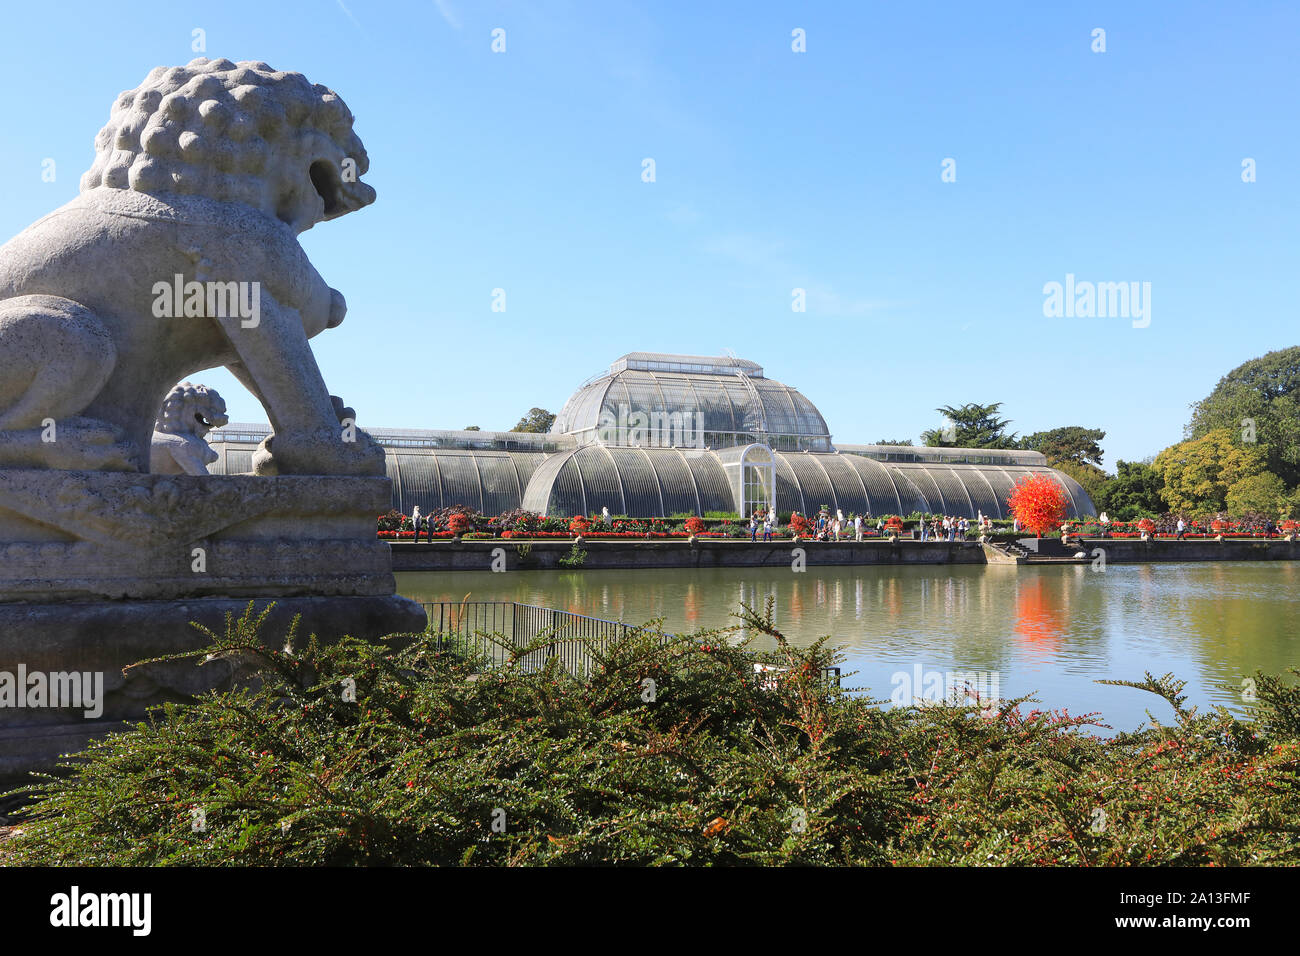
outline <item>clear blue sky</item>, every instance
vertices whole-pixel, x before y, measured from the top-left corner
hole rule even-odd
[[[467,2],[133,2],[126,6],[85,3],[8,4],[0,40],[5,124],[0,137],[0,239],[73,197],[113,98],[156,66],[189,62],[193,28],[206,30],[207,56],[265,60],[336,89],[352,109],[371,158],[377,204],[304,235],[313,262],[350,303],[348,321],[314,340],[326,381],[370,426],[508,428],[533,404],[557,410],[579,382],[628,350],[716,354],[728,348],[805,392],[842,442],[911,437],[938,423],[936,405],[1000,401],[1020,433],[1071,423],[1106,429],[1106,465],[1151,454],[1180,437],[1188,407],[1232,367],[1265,351],[1298,344],[1300,4],[1076,3]],[[1086,280],[1151,282],[1151,326],[1139,330],[1126,319],[1044,318],[1042,286],[1069,273]],[[235,420],[265,421],[261,408],[222,370],[200,376],[224,392]],[[808,312],[791,313],[792,288],[808,289]],[[506,289],[507,312],[489,311],[494,287]],[[506,53],[491,52],[491,30],[506,29]],[[791,52],[792,29],[806,30],[807,53]],[[1258,182],[1240,181],[1245,157],[1256,159]],[[941,183],[941,162],[956,159],[957,182]],[[41,182],[43,159],[56,159],[57,181]],[[641,182],[644,157],[655,159],[657,182]],[[1095,27],[1106,29],[1106,53],[1091,51]]]

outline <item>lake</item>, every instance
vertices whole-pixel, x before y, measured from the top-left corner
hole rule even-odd
[[[1300,566],[1293,562],[1227,562],[1106,566],[1070,565],[1032,567],[1003,565],[813,568],[799,574],[787,569],[640,570],[631,571],[417,572],[397,574],[398,592],[417,601],[498,600],[535,604],[636,624],[662,617],[664,629],[680,633],[737,623],[730,615],[743,601],[757,606],[774,597],[776,627],[800,647],[828,633],[844,655],[845,686],[868,688],[873,697],[908,696],[915,681],[953,672],[995,674],[1002,699],[1033,693],[1045,708],[1066,709],[1074,715],[1098,711],[1115,730],[1132,730],[1147,719],[1146,709],[1165,722],[1173,712],[1163,700],[1138,690],[1097,684],[1098,678],[1141,680],[1144,670],[1185,678],[1190,705],[1222,704],[1242,714],[1243,680],[1258,670],[1274,674],[1300,664]],[[769,650],[772,640],[760,634],[751,646]]]

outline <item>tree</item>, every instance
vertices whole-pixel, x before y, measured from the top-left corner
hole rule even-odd
[[[1239,516],[1251,512],[1261,512],[1270,516],[1279,516],[1290,511],[1290,503],[1285,485],[1281,478],[1270,472],[1262,472],[1235,482],[1228,488],[1225,499],[1227,511],[1232,515]]]
[[[1010,421],[996,417],[1002,402],[985,405],[969,403],[959,407],[945,406],[935,409],[948,419],[948,427],[924,431],[921,437],[924,444],[931,447],[946,446],[1001,449],[1017,447],[1017,436],[1005,434]]]
[[[537,433],[545,433],[549,431],[557,416],[542,408],[534,407],[510,430],[514,432]]]
[[[1055,467],[1061,462],[1072,462],[1076,464],[1098,466],[1102,464],[1103,451],[1099,444],[1105,437],[1105,431],[1077,426],[1066,426],[1046,431],[1035,432],[1021,440],[1020,447],[1027,450],[1039,451],[1047,457],[1049,463]]]
[[[1106,473],[1095,465],[1087,463],[1078,463],[1071,460],[1063,460],[1053,461],[1049,458],[1049,463],[1053,467],[1072,478],[1083,488],[1095,506],[1110,478]]]
[[[1100,511],[1105,511],[1112,520],[1128,522],[1144,516],[1158,515],[1164,511],[1165,503],[1159,492],[1164,485],[1162,477],[1149,463],[1117,461],[1117,473],[1104,484],[1093,498],[1094,503]]]
[[[481,430],[480,426],[476,425],[466,426],[463,430],[466,431],[479,431]]]
[[[1053,530],[1061,524],[1067,512],[1068,502],[1066,491],[1058,481],[1049,475],[1041,472],[1026,476],[1016,483],[1007,501],[1013,513],[1023,527],[1041,537],[1045,531]]]
[[[894,440],[880,440],[875,443],[878,445],[907,446],[913,446],[912,439]]]
[[[1225,511],[1228,489],[1239,481],[1265,472],[1267,468],[1265,452],[1260,446],[1240,443],[1238,432],[1225,428],[1211,430],[1203,437],[1182,442],[1163,450],[1156,458],[1152,466],[1162,479],[1161,495],[1172,511],[1199,514]]]
[[[1300,345],[1272,352],[1238,366],[1223,377],[1208,397],[1192,405],[1193,416],[1186,430],[1188,438],[1203,438],[1213,430],[1228,429],[1244,444],[1257,444],[1265,449],[1269,468],[1289,486],[1300,484]]]

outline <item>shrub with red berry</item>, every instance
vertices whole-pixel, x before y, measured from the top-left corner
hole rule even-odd
[[[522,647],[499,634],[511,666],[494,667],[432,633],[372,644],[348,638],[329,646],[260,631],[266,618],[250,610],[193,657],[234,656],[258,666],[258,685],[166,707],[149,721],[104,738],[41,785],[24,826],[0,846],[0,865],[363,866],[650,865],[1271,866],[1300,864],[1295,827],[1300,811],[1300,687],[1259,673],[1249,719],[1186,708],[1183,684],[1168,675],[1123,683],[1162,698],[1167,718],[1130,733],[1101,737],[1099,717],[1036,708],[1029,699],[885,707],[822,676],[839,659],[824,640],[806,648],[792,646],[773,624],[771,602],[762,613],[743,606],[736,627],[676,637],[633,626],[599,647],[598,667],[583,678],[569,676],[559,656],[544,655],[555,636],[544,632]],[[752,633],[773,649],[760,655],[743,645]],[[496,808],[508,808],[506,832],[492,830]],[[193,810],[204,811],[206,830],[193,831]],[[540,650],[550,663],[524,667]]]

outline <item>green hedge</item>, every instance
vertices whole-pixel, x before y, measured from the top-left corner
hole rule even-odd
[[[744,608],[744,625],[775,640],[778,651],[761,658],[786,668],[759,681],[736,633],[705,633],[664,643],[638,631],[614,646],[593,678],[580,683],[553,666],[532,675],[511,667],[485,671],[422,638],[264,649],[251,611],[209,650],[219,655],[257,653],[265,665],[263,686],[167,707],[146,723],[94,745],[74,776],[47,782],[48,792],[0,860],[23,865],[707,864],[1230,865],[1300,863],[1295,821],[1300,818],[1300,692],[1260,674],[1253,723],[1185,710],[1178,681],[1150,677],[1133,685],[1164,697],[1161,727],[1102,739],[1085,733],[1089,719],[1034,709],[1023,699],[983,712],[978,704],[891,708],[826,683],[821,670],[836,661],[823,643],[805,650],[791,647],[771,624]]]

